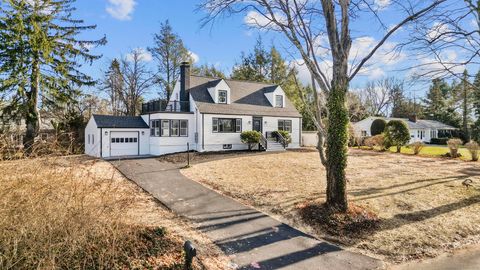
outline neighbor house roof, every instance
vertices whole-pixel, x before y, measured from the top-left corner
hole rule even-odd
[[[440,129],[451,130],[458,129],[454,127],[435,120],[425,120],[419,119],[415,122],[408,120],[410,119],[404,118],[392,118],[378,117],[374,117],[372,118],[378,119],[378,118],[386,120],[387,122],[393,120],[399,120],[404,121],[407,125],[409,129]]]
[[[93,115],[93,118],[96,123],[98,128],[150,128],[140,116],[120,116],[100,115]]]
[[[245,81],[232,80],[224,79],[230,88],[230,104],[216,104],[208,92],[207,88],[217,85],[222,80],[220,79],[193,75],[190,78],[190,93],[198,108],[201,113],[224,114],[250,115],[265,116],[302,117],[296,109],[294,105],[286,98],[285,106],[282,108],[273,107],[267,99],[264,94],[275,90],[278,86],[276,85]]]

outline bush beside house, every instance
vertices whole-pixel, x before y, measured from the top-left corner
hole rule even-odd
[[[377,119],[372,122],[372,123],[370,132],[372,137],[373,136],[378,135],[383,133],[387,125],[387,122],[383,119]]]
[[[260,142],[261,137],[261,133],[257,131],[245,131],[240,134],[240,136],[241,142],[247,144],[249,150],[252,150],[253,146],[254,146]]]
[[[384,134],[385,138],[384,143],[385,147],[389,148],[391,146],[396,146],[397,150],[397,153],[400,153],[401,147],[407,144],[410,140],[410,134],[409,130],[407,126],[403,121],[399,120],[391,120],[386,126]]]

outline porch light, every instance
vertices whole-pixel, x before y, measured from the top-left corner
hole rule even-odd
[[[248,124],[251,124],[251,121],[248,121]]]
[[[145,131],[142,131],[141,134],[144,135],[145,133]]]
[[[105,135],[108,135],[108,131],[105,131]]]
[[[264,121],[265,126],[267,123],[267,121]]]

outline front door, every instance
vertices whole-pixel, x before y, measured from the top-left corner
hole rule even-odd
[[[253,117],[252,126],[252,130],[257,131],[261,133],[263,133],[262,122],[262,117]]]

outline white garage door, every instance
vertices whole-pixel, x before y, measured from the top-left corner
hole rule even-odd
[[[132,132],[111,132],[110,148],[110,156],[124,156],[139,155],[139,143],[138,139],[139,135],[139,132],[136,131]]]

